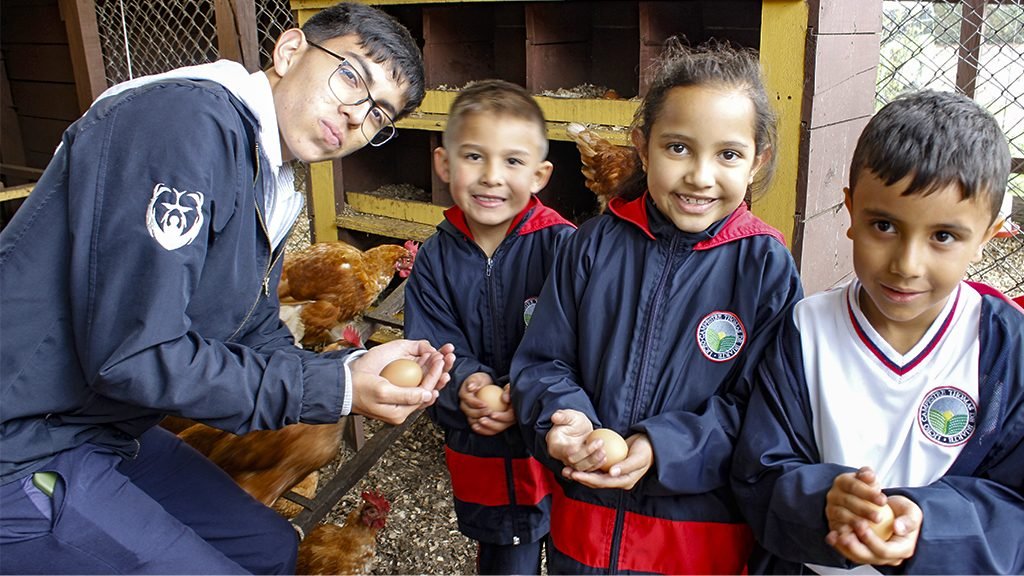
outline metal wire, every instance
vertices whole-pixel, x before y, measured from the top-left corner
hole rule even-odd
[[[1024,0],[1006,0],[988,3],[977,0],[885,0],[883,4],[880,62],[876,86],[876,107],[881,107],[903,92],[925,88],[961,92],[969,95],[996,117],[1010,142],[1011,156],[1024,159],[1024,4]],[[990,284],[1012,297],[1024,295],[1024,231],[1012,237],[994,239],[985,250],[984,259],[969,269],[969,278]],[[1024,175],[1012,174],[1007,192],[1017,197],[1016,206],[1021,206],[1024,198]],[[1016,213],[1014,218],[1017,223],[1024,223],[1024,214]]]

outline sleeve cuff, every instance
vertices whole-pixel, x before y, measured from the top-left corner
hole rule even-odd
[[[342,416],[351,414],[353,393],[352,378],[352,373],[350,367],[350,363],[365,354],[367,350],[357,350],[346,356],[343,363],[344,374],[344,378],[341,408],[340,413]]]

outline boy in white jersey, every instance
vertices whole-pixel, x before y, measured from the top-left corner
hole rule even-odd
[[[1021,310],[992,289],[963,281],[967,268],[1002,225],[997,216],[1004,193],[1010,162],[1007,140],[993,117],[966,97],[950,93],[922,92],[902,97],[883,108],[867,125],[855,149],[846,197],[856,276],[850,283],[800,301],[760,369],[733,461],[733,488],[762,548],[750,562],[751,572],[794,573],[805,572],[1024,573],[1024,541],[1017,532],[1024,521],[1024,320]],[[891,537],[872,530],[892,511]]]

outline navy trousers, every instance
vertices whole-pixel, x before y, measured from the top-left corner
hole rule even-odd
[[[33,486],[31,476],[0,486],[0,573],[7,574],[245,574],[287,574],[294,573],[298,540],[296,532],[285,519],[244,492],[229,476],[170,432],[157,427],[142,434],[139,455],[129,461],[99,446],[88,444],[60,454],[42,469],[60,475],[52,498]]]
[[[524,543],[517,545],[503,545],[484,543],[480,542],[478,546],[477,571],[479,575],[541,575],[541,557],[543,545],[543,539],[537,542]]]

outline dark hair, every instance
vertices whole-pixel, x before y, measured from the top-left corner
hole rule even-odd
[[[776,162],[777,122],[776,115],[769,103],[757,51],[747,48],[737,48],[726,43],[712,40],[697,47],[686,46],[677,36],[666,41],[665,49],[656,63],[656,72],[645,97],[634,115],[632,127],[641,131],[645,141],[649,141],[652,127],[661,113],[669,92],[675,87],[700,86],[721,87],[740,90],[751,100],[755,108],[754,131],[756,154],[768,153],[763,157],[765,161],[750,186],[751,194],[758,195],[765,191],[774,174]],[[637,158],[637,170],[620,188],[619,195],[630,199],[638,197],[646,190],[646,176]]]
[[[1011,162],[1008,143],[995,118],[979,105],[967,97],[956,93],[929,90],[902,95],[885,106],[870,120],[858,140],[851,164],[849,189],[853,192],[864,169],[870,171],[889,186],[912,174],[912,179],[903,195],[919,194],[926,195],[958,184],[964,200],[988,193],[993,222],[998,215],[1005,191]]]
[[[389,14],[371,6],[355,3],[340,3],[315,13],[301,28],[308,40],[317,43],[348,35],[357,35],[359,44],[373,61],[391,69],[391,73],[396,80],[407,84],[405,92],[406,104],[397,114],[396,120],[405,116],[419,106],[425,96],[424,70],[421,52],[408,30]]]
[[[450,109],[444,135],[444,143],[447,148],[450,141],[456,134],[465,118],[473,114],[486,113],[511,117],[535,123],[539,129],[542,143],[540,157],[545,158],[547,151],[546,124],[543,112],[531,94],[523,87],[503,80],[490,79],[472,82],[462,89],[455,99]]]

